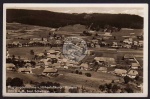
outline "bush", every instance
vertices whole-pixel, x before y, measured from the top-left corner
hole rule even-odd
[[[129,93],[133,93],[133,89],[129,87],[126,87],[125,90]]]
[[[91,77],[91,73],[86,73],[84,74],[88,77]]]
[[[112,86],[112,90],[114,94],[120,87],[115,84],[115,85]]]
[[[124,79],[125,84],[127,84],[130,80],[131,79],[127,76],[125,76]]]
[[[105,86],[104,85],[100,85],[99,88],[102,92],[103,91],[105,90]]]
[[[74,72],[77,74],[79,74],[79,71],[77,70]]]
[[[10,85],[12,78],[8,77],[6,81],[6,86]]]
[[[15,77],[17,78],[13,78],[10,83],[11,86],[23,86],[23,80],[19,78]]]

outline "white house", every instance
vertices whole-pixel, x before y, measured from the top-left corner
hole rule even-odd
[[[10,70],[9,71],[15,70],[15,65],[12,63],[6,63],[6,70]]]
[[[18,70],[16,71],[23,73],[29,74],[32,73],[32,69],[30,68],[18,68]]]
[[[115,69],[114,72],[116,75],[121,76],[126,76],[127,72],[127,70],[123,69]]]
[[[138,71],[134,70],[129,70],[129,73],[128,71],[127,76],[131,78],[135,78],[138,74]]]

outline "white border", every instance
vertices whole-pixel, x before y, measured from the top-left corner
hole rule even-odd
[[[44,4],[46,3],[41,4],[33,3],[34,4],[28,3],[25,4],[21,3],[4,3],[3,6],[3,86],[3,96],[6,97],[36,97],[50,97],[48,96],[55,97],[147,97],[148,95],[148,4],[144,3],[138,4],[107,4],[109,3],[101,4],[68,4],[70,3],[62,4],[55,4],[57,3],[49,4]],[[139,7],[144,8],[144,47],[143,52],[144,50],[143,65],[144,69],[143,70],[143,93],[89,93],[91,94],[87,93],[6,93],[6,67],[5,69],[6,61],[6,8],[13,8],[15,7],[134,7]]]

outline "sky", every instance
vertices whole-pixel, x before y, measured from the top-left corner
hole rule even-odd
[[[103,13],[118,14],[129,14],[138,15],[142,17],[144,17],[144,11],[142,7],[13,7],[16,9],[24,9],[39,10],[44,10],[56,12],[69,13]]]

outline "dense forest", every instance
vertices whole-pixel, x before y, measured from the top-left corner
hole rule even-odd
[[[49,27],[53,27],[56,28],[68,25],[80,24],[88,26],[92,23],[93,23],[92,27],[95,28],[103,28],[107,25],[114,26],[120,28],[131,28],[142,29],[143,27],[143,17],[138,16],[138,15],[120,14],[110,14],[94,13],[90,14],[84,13],[79,14],[75,13],[70,14],[64,13],[53,12],[49,11],[39,10],[32,10],[14,9],[7,9],[7,17],[6,19],[8,23],[13,22],[24,23],[22,24],[36,25]]]

